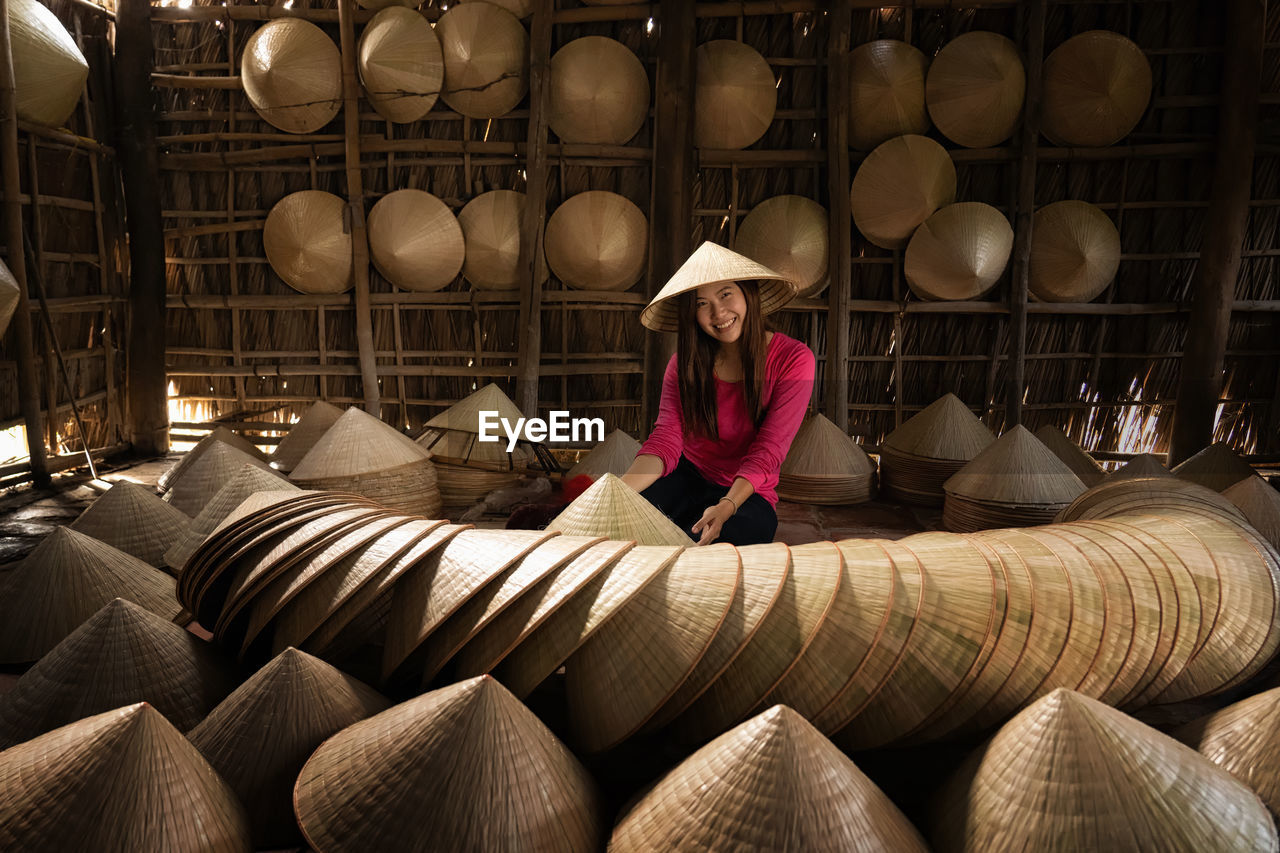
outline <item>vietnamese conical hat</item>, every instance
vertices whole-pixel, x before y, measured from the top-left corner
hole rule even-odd
[[[291,427],[270,457],[271,466],[279,471],[289,472],[296,466],[319,438],[341,417],[343,410],[325,401],[316,400]]]
[[[623,291],[633,286],[643,274],[648,256],[648,221],[641,209],[622,195],[606,191],[586,191],[565,200],[547,220],[544,242],[547,263],[551,271],[569,287],[582,290]]]
[[[379,419],[359,408],[350,408],[321,437],[291,473],[291,479],[296,483],[362,474],[385,470],[414,462],[429,460],[429,454],[409,438]]]
[[[1240,509],[1253,527],[1268,541],[1280,550],[1280,492],[1260,476],[1253,475],[1225,489],[1222,494]]]
[[[312,848],[330,851],[383,850],[473,850],[536,849],[593,852],[603,845],[598,798],[590,775],[535,715],[492,678],[482,676],[421,695],[343,730],[327,741],[309,758],[294,788],[294,803],[300,826]]]
[[[378,10],[394,6],[404,7],[410,9],[417,9],[421,4],[421,0],[358,0],[358,5],[363,8],[373,10]]]
[[[993,32],[973,31],[957,36],[941,48],[930,64],[925,92],[930,116],[937,127],[949,140],[970,148],[983,148],[997,146],[1013,134],[1021,114],[1026,85],[1026,75],[1015,44],[1005,36]]]
[[[1171,471],[1167,468],[1159,457],[1150,453],[1142,453],[1134,456],[1125,464],[1108,475],[1109,480],[1128,478],[1165,477],[1173,476]]]
[[[199,514],[191,521],[182,538],[176,540],[164,555],[165,562],[172,569],[181,569],[191,555],[210,534],[248,497],[256,492],[271,491],[301,491],[279,474],[246,463],[228,482],[211,497]]]
[[[256,459],[265,461],[266,457],[258,448],[247,440],[223,426],[219,426],[206,435],[189,450],[172,466],[159,477],[157,482],[158,488],[161,492],[167,491],[176,480],[208,450],[221,444],[229,445]]]
[[[1255,474],[1253,468],[1231,449],[1226,443],[1218,442],[1206,447],[1173,468],[1172,473],[1179,478],[1193,482],[1219,492]]]
[[[694,142],[697,147],[711,149],[743,149],[759,140],[772,123],[777,105],[777,84],[768,62],[753,48],[741,42],[722,39],[702,43],[696,50],[694,129]]]
[[[655,331],[675,332],[678,328],[678,305],[672,298],[704,286],[730,282],[757,281],[761,314],[768,314],[781,308],[796,295],[796,285],[781,274],[736,252],[709,241],[701,244],[673,275],[641,313],[641,322],[645,327]]]
[[[263,232],[263,243],[266,256],[276,274],[289,286],[302,293],[342,293],[353,285],[353,259],[350,229],[345,224],[346,202],[335,194],[314,190],[305,190],[287,195],[275,204],[268,215]]]
[[[650,502],[612,473],[605,473],[549,523],[546,529],[579,536],[602,536],[613,539],[633,540],[642,545],[673,545],[687,548],[694,544],[687,534]]]
[[[183,470],[176,479],[170,481],[170,486],[164,497],[173,506],[192,517],[197,516],[212,497],[238,474],[244,465],[251,465],[270,471],[270,467],[267,463],[228,444],[215,442],[191,464]]]
[[[498,420],[506,419],[513,430],[523,415],[519,408],[502,390],[497,384],[492,382],[475,391],[452,406],[428,420],[424,426],[429,429],[448,430],[479,434],[482,429],[482,413],[493,412]],[[487,420],[491,425],[485,430],[502,436],[501,446],[505,447],[506,439],[505,434],[492,432],[497,425],[492,416]],[[527,440],[527,434],[522,428],[518,434],[521,439]]]
[[[281,18],[264,23],[249,37],[241,58],[241,81],[250,103],[263,119],[279,129],[293,133],[313,133],[328,124],[338,113],[342,105],[342,69],[340,52],[330,36],[314,24],[299,18]]]
[[[1143,116],[1152,93],[1152,72],[1147,58],[1139,47],[1119,33],[1093,29],[1074,36],[1055,48],[1044,60],[1041,131],[1055,144],[1077,146],[1106,146],[1118,142],[1131,132]]]
[[[1035,298],[1048,302],[1088,302],[1100,295],[1113,280],[1120,261],[1121,247],[1119,232],[1109,217],[1097,207],[1082,201],[1067,200],[1047,205],[1035,211],[1029,265],[1029,290]]]
[[[1075,473],[1086,487],[1092,487],[1102,481],[1106,475],[1099,463],[1070,438],[1059,428],[1051,424],[1045,424],[1035,431],[1035,436]]]
[[[845,756],[801,716],[785,705],[776,705],[707,744],[667,774],[624,812],[614,830],[608,849],[617,853],[671,849],[763,851],[835,849],[854,851],[923,851],[927,848],[917,831],[886,795]]]
[[[292,809],[293,784],[309,756],[329,737],[361,720],[387,709],[391,703],[366,685],[317,658],[291,647],[271,660],[221,702],[187,737],[235,792],[246,806],[255,848],[281,848],[302,843]]]
[[[594,447],[590,452],[571,467],[564,477],[565,482],[581,475],[589,476],[594,480],[607,473],[620,477],[628,469],[640,450],[641,444],[622,430],[616,429]]]
[[[462,268],[465,252],[462,231],[454,214],[445,203],[432,194],[417,189],[404,189],[388,193],[373,206],[368,217],[369,244],[372,260],[380,273],[399,288],[412,291],[427,292],[440,290],[454,281]]]
[[[1155,476],[1111,476],[1082,494],[1057,516],[1058,522],[1173,509],[1239,524],[1246,520],[1240,510],[1225,497],[1209,488],[1167,474]]]
[[[981,451],[995,441],[995,436],[955,394],[947,393],[905,422],[883,440],[883,447],[921,458],[962,461],[972,460]]]
[[[358,44],[358,71],[367,99],[377,112],[392,123],[408,123],[422,119],[436,102],[444,82],[444,62],[439,42],[432,27],[425,17],[416,11],[399,6],[390,6],[379,11],[365,26]]]
[[[233,666],[210,644],[168,621],[119,597],[101,608],[41,659],[0,699],[0,746],[9,747],[76,720],[133,702],[147,701],[184,732],[192,728],[233,689],[238,680]]]
[[[891,249],[905,247],[919,225],[940,208],[953,202],[956,194],[955,166],[946,150],[936,141],[922,135],[905,135],[890,139],[876,147],[859,166],[851,185],[851,211],[855,225],[867,240],[878,247]]]
[[[1018,714],[960,769],[941,793],[934,837],[941,850],[1107,849],[1111,850],[1202,849],[1274,850],[1277,846],[1276,828],[1256,794],[1194,751],[1117,710],[1071,691],[1058,689]]]
[[[737,252],[777,272],[796,285],[799,296],[815,296],[826,287],[828,264],[828,217],[826,209],[813,200],[798,195],[782,195],[770,198],[753,207],[737,228],[735,247]]]
[[[1280,813],[1280,688],[1274,688],[1251,696],[1172,731],[1174,737],[1196,750],[1245,784],[1258,795],[1273,815]]]
[[[187,853],[223,852],[246,853],[252,849],[247,818],[235,794],[182,735],[146,702],[110,710],[66,726],[0,753],[0,848],[11,850],[160,850]]]
[[[87,61],[66,27],[47,6],[33,0],[15,0],[9,11],[10,39],[17,118],[49,127],[61,127],[72,115],[80,101],[89,70]]]
[[[644,66],[632,51],[616,40],[600,36],[587,36],[573,40],[557,50],[550,61],[550,85],[547,122],[562,142],[614,145],[623,145],[636,135],[648,115],[650,96],[649,82]]]
[[[456,216],[464,237],[465,256],[462,272],[465,279],[478,289],[511,290],[517,288],[521,280],[519,262],[522,239],[522,220],[527,199],[523,193],[510,190],[495,190],[478,195],[465,205]]]
[[[21,292],[16,280],[5,264],[0,260],[0,337],[7,330],[20,298]]]
[[[840,477],[867,475],[875,471],[874,464],[863,450],[842,430],[823,415],[817,414],[803,422],[794,439],[780,469],[780,475]]]
[[[456,5],[441,15],[435,26],[435,32],[440,41],[445,65],[445,87],[442,97],[449,106],[465,116],[483,119],[500,117],[511,111],[524,97],[528,89],[528,34],[517,18],[506,10],[489,3],[475,2]]]
[[[905,253],[904,274],[912,291],[922,298],[934,300],[964,300],[977,298],[992,288],[1005,270],[1012,250],[1013,230],[1004,214],[994,207],[980,202],[962,202],[943,207],[924,221],[912,236]]]
[[[988,501],[1021,506],[1068,504],[1085,491],[1086,487],[1070,468],[1024,426],[1016,425],[979,453],[962,469],[947,480],[943,487],[948,493]]]
[[[925,103],[925,82],[927,59],[919,49],[902,40],[880,39],[860,45],[850,53],[850,84],[849,145],[860,150],[870,150],[888,139],[905,134],[925,134],[929,128],[929,118]]]
[[[176,617],[182,608],[175,596],[174,579],[138,559],[69,528],[58,528],[38,545],[25,559],[0,577],[0,663],[19,664],[38,660],[102,607],[117,597],[126,597],[166,619]]]
[[[149,488],[127,481],[120,481],[94,502],[70,525],[71,529],[106,543],[153,566],[164,566],[164,553],[176,542],[184,537],[192,519],[188,515],[162,500]]]

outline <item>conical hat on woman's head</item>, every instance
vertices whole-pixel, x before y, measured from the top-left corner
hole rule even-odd
[[[704,242],[677,271],[642,312],[641,321],[645,327],[655,331],[678,331],[678,305],[672,298],[704,286],[740,281],[757,281],[761,313],[768,314],[781,308],[796,295],[796,286],[779,273],[736,252],[710,242]]]

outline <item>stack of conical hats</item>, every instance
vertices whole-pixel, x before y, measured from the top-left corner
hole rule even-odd
[[[204,453],[220,444],[229,445],[256,459],[265,461],[266,457],[258,448],[247,440],[223,426],[219,426],[205,436],[157,479],[157,487],[162,493],[170,489],[175,481],[180,479],[186,470],[199,460]]]
[[[358,44],[358,71],[367,98],[376,111],[390,122],[409,123],[423,118],[435,104],[444,82],[444,64],[440,44],[432,27],[425,17],[411,9],[393,6],[381,10],[365,25]]]
[[[1222,494],[1239,508],[1251,525],[1272,545],[1280,550],[1280,492],[1260,476],[1252,475],[1226,489]]]
[[[277,128],[292,133],[311,133],[320,129],[336,116],[342,105],[342,61],[337,45],[319,26],[298,18],[283,18],[266,22],[250,36],[241,58],[241,80],[250,103],[263,119]]]
[[[796,712],[778,704],[709,743],[664,776],[623,814],[613,831],[608,849],[623,853],[664,849],[731,849],[747,851],[792,851],[826,848],[856,851],[923,851],[928,849],[913,826],[889,799],[853,763]]]
[[[905,422],[885,438],[881,445],[880,484],[882,492],[888,497],[905,502],[934,506],[942,505],[944,498],[943,483],[995,440],[995,435],[953,394],[948,393]]]
[[[714,149],[743,149],[760,139],[772,123],[777,106],[777,83],[769,63],[754,48],[739,41],[720,39],[699,44],[696,53],[696,72],[694,140],[696,147]]]
[[[571,467],[564,477],[566,481],[582,474],[596,480],[607,473],[620,477],[630,467],[642,445],[623,430],[616,429]]]
[[[586,36],[572,41],[560,48],[551,58],[548,124],[562,142],[623,145],[636,135],[648,114],[650,95],[649,81],[643,64],[631,50],[616,40],[600,36]]]
[[[496,118],[506,114],[521,101],[528,89],[528,34],[517,18],[508,11],[490,3],[460,3],[441,15],[435,26],[435,34],[439,38],[444,64],[444,101],[457,112],[472,118]]]
[[[870,500],[874,493],[875,465],[859,445],[822,414],[818,414],[804,421],[795,437],[780,470],[778,493],[782,499],[802,503],[839,505],[860,503]]]
[[[319,440],[291,472],[291,480],[302,488],[342,491],[362,495],[385,506],[431,517],[438,513],[441,505],[436,472],[428,452],[387,424],[358,408],[346,411]]]
[[[149,702],[183,732],[193,728],[237,683],[236,673],[217,648],[173,624],[123,599],[116,599],[98,611],[36,663],[11,690],[0,696],[0,744],[7,746],[26,741],[55,728],[110,709],[140,701]]]
[[[164,500],[191,517],[198,515],[217,492],[237,476],[245,465],[252,465],[271,472],[270,465],[260,458],[246,453],[234,446],[221,442],[213,442],[195,461],[181,470],[176,477],[169,481]]]
[[[1173,468],[1172,472],[1175,476],[1220,492],[1256,474],[1251,466],[1224,443],[1219,442],[1210,445]]]
[[[1112,850],[1203,849],[1274,850],[1279,843],[1270,815],[1252,791],[1194,751],[1113,708],[1068,690],[1057,690],[1021,712],[963,766],[943,790],[933,836],[939,850],[1107,849]]]
[[[176,540],[163,555],[166,564],[175,571],[180,570],[188,558],[204,539],[218,527],[228,515],[250,495],[256,492],[276,490],[283,491],[300,491],[297,487],[275,472],[246,463],[235,476],[229,481],[209,500],[201,511],[188,525],[182,537]]]
[[[1091,487],[1101,482],[1107,476],[1099,463],[1059,428],[1051,424],[1045,424],[1035,431],[1035,436],[1074,472],[1086,487]]]
[[[184,537],[191,522],[190,517],[159,498],[150,488],[126,481],[116,483],[91,505],[70,525],[71,529],[106,543],[151,565],[159,567],[165,565],[164,554],[175,542]]]
[[[291,428],[270,457],[271,466],[286,473],[293,469],[326,431],[342,416],[344,410],[324,401],[315,401]]]
[[[1280,814],[1280,763],[1277,759],[1280,752],[1280,688],[1274,688],[1249,697],[1179,728],[1172,735],[1199,752],[1256,792],[1273,815]]]
[[[1110,480],[1129,478],[1166,477],[1172,476],[1171,472],[1159,457],[1150,453],[1142,453],[1134,456],[1125,464],[1108,475]]]
[[[445,505],[458,506],[476,502],[495,489],[510,487],[519,480],[515,470],[528,467],[536,458],[531,441],[523,428],[519,431],[517,445],[508,453],[509,441],[505,430],[499,425],[504,418],[513,430],[524,414],[496,383],[490,383],[429,420],[423,432],[415,441],[429,450],[441,474],[441,493]],[[488,416],[486,431],[495,441],[480,441],[483,412],[498,413]]]
[[[645,545],[672,545],[684,547],[694,545],[688,535],[652,504],[611,473],[606,473],[571,503],[548,525],[546,529],[573,535],[602,536],[615,539],[632,540]]]
[[[851,210],[855,225],[867,240],[878,247],[892,249],[906,246],[917,227],[940,208],[953,202],[956,194],[956,171],[950,155],[939,143],[923,135],[909,134],[892,138],[876,147],[859,166],[851,185]]]
[[[944,483],[945,494],[943,522],[948,530],[969,531],[998,527],[1018,527],[1051,522],[1058,513],[1085,491],[1086,487],[1071,469],[1025,427],[1018,425],[1008,431]]]
[[[981,148],[999,145],[1013,134],[1021,114],[1026,84],[1026,76],[1016,45],[1007,37],[993,32],[971,31],[952,39],[934,56],[929,69],[925,91],[929,114],[935,125],[948,139],[966,147]]]
[[[753,207],[738,227],[735,246],[737,252],[768,267],[796,285],[798,297],[816,296],[827,286],[828,259],[828,212],[814,200],[796,195],[779,195],[768,199]]]
[[[145,702],[114,709],[63,727],[0,753],[0,847],[9,850],[159,850],[192,853],[211,851],[248,851],[252,848],[246,816],[235,795],[198,752],[165,718]]]
[[[347,728],[324,743],[307,762],[295,786],[294,800],[299,824],[312,847],[323,850],[422,849],[552,849],[566,851],[598,851],[603,835],[597,796],[589,774],[536,716],[491,678],[479,677],[422,695]]]
[[[925,134],[929,128],[929,118],[925,105],[925,82],[927,59],[919,49],[904,41],[888,39],[882,39],[859,45],[850,54],[850,91],[849,146],[862,150],[868,150],[891,138],[905,134]]]
[[[1112,515],[1138,513],[1151,506],[1158,506],[1225,519],[1238,524],[1246,520],[1244,514],[1227,498],[1201,485],[1169,476],[1135,477],[1109,478],[1081,494],[1057,515],[1056,521],[1072,521],[1080,519],[1104,518]]]
[[[42,657],[97,611],[116,597],[124,597],[168,619],[176,617],[182,608],[176,599],[174,579],[130,555],[68,528],[58,528],[0,581],[0,664],[30,663]]]
[[[292,808],[293,784],[310,754],[325,740],[350,725],[386,709],[391,704],[371,688],[316,658],[291,647],[268,663],[218,705],[189,735],[189,740],[237,794],[247,811],[255,848],[282,848],[302,842]]]

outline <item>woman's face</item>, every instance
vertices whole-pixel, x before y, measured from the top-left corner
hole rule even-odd
[[[696,296],[696,319],[701,329],[714,340],[722,344],[732,344],[737,342],[741,336],[744,317],[747,309],[746,301],[741,288],[736,282],[731,282],[699,287]]]

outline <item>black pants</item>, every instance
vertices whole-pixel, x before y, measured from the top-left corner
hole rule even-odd
[[[702,516],[706,509],[716,503],[728,493],[729,487],[712,483],[703,478],[694,465],[682,456],[676,468],[667,476],[659,479],[640,494],[681,528],[696,542],[701,536],[690,529]],[[737,546],[772,542],[777,526],[777,514],[769,502],[757,494],[752,494],[722,526],[717,542],[727,542]]]

